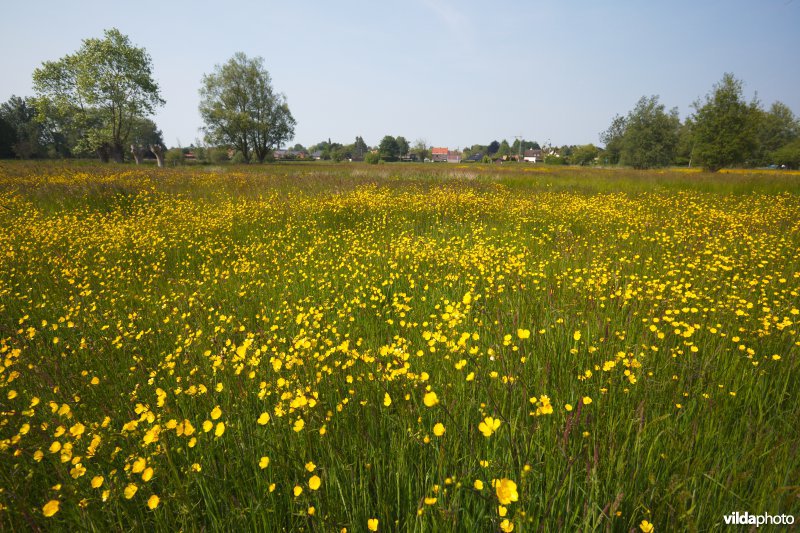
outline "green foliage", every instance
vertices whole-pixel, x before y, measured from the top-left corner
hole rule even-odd
[[[144,49],[133,46],[127,36],[114,29],[104,31],[104,39],[86,38],[79,50],[56,61],[47,61],[34,71],[33,78],[37,110],[41,121],[51,121],[77,137],[76,147],[77,151],[96,152],[105,162],[111,157],[120,163],[124,157],[124,146],[127,142],[134,118],[152,114],[156,107],[164,104],[158,86],[152,78],[151,58]]]
[[[768,111],[759,113],[757,140],[758,146],[755,161],[757,165],[766,165],[773,162],[770,154],[794,141],[800,137],[800,122],[786,105],[780,102],[774,102]]]
[[[210,162],[216,164],[225,163],[229,161],[228,149],[224,147],[217,147],[213,148],[208,148],[208,158]]]
[[[393,136],[387,135],[380,141],[379,148],[380,158],[386,161],[396,161],[400,154],[400,148],[397,141]]]
[[[567,165],[568,163],[567,159],[554,154],[544,156],[544,163],[550,165]]]
[[[573,164],[583,166],[594,164],[594,163],[600,152],[599,149],[592,144],[585,145],[579,146],[574,149],[570,158],[570,162]]]
[[[800,168],[800,139],[795,139],[795,140],[776,150],[771,154],[771,158],[774,163],[792,169],[796,169]]]
[[[397,136],[396,140],[398,148],[398,155],[401,157],[408,155],[410,148],[408,141],[402,136]]]
[[[600,140],[605,146],[606,155],[609,164],[617,164],[620,162],[623,145],[623,141],[626,125],[626,118],[617,114],[613,119],[609,128],[600,134]]]
[[[671,164],[674,158],[679,136],[680,123],[677,108],[672,109],[668,114],[665,110],[664,105],[658,102],[658,96],[645,97],[643,96],[629,113],[625,121],[625,127],[622,139],[621,162],[637,169],[643,169],[667,166]]]
[[[167,151],[165,155],[165,161],[168,166],[179,166],[185,164],[185,159],[183,151],[181,148],[174,148]]]
[[[381,160],[381,158],[380,153],[376,152],[368,152],[364,157],[364,161],[369,164],[378,164]]]
[[[750,104],[745,103],[743,99],[742,81],[737,80],[731,73],[726,73],[721,80],[706,97],[704,102],[698,101],[694,103],[695,113],[692,119],[694,123],[693,129],[695,145],[694,153],[706,170],[715,171],[727,166],[741,165],[751,157],[757,144],[757,113],[758,107],[755,101]]]
[[[247,163],[253,156],[262,163],[272,149],[293,138],[296,122],[288,108],[285,96],[274,92],[269,74],[264,67],[264,60],[260,57],[251,59],[239,51],[224,66],[216,65],[213,74],[204,75],[200,92],[201,102],[199,108],[204,123],[208,141],[212,143],[228,144],[236,148]]]

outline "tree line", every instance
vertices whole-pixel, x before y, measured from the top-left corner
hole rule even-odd
[[[692,104],[693,112],[683,123],[679,119],[677,107],[667,111],[658,96],[642,97],[626,116],[616,115],[607,129],[599,135],[605,149],[600,155],[604,163],[625,165],[640,169],[677,165],[701,166],[709,172],[732,166],[747,167],[780,166],[794,168],[800,167],[800,121],[785,104],[776,101],[766,110],[756,98],[747,103],[743,94],[743,83],[727,72],[707,95]]]
[[[13,96],[0,106],[0,157],[36,158],[97,157],[102,161],[140,160],[145,157],[182,163],[185,154],[179,150],[167,154],[162,134],[151,118],[157,108],[166,104],[152,75],[152,59],[144,48],[136,47],[116,29],[106,30],[103,38],[85,39],[79,50],[54,61],[45,61],[33,74],[34,97]],[[757,99],[744,101],[742,82],[727,72],[706,96],[693,104],[693,113],[682,123],[676,108],[667,111],[657,96],[643,96],[626,116],[616,115],[607,129],[599,135],[603,148],[592,145],[554,147],[520,139],[471,146],[463,149],[463,157],[486,160],[519,158],[527,148],[543,149],[545,163],[621,165],[642,169],[672,165],[702,166],[711,172],[727,166],[757,167],[774,165],[797,169],[800,165],[800,122],[786,105],[777,101],[765,110]],[[204,141],[212,147],[195,148],[204,160],[218,162],[233,154],[236,162],[267,161],[275,150],[294,137],[295,122],[285,96],[274,89],[262,57],[250,58],[240,51],[223,65],[218,65],[201,79],[199,112],[204,124]],[[307,149],[322,159],[381,161],[430,159],[431,149],[423,139],[411,145],[404,137],[387,135],[371,149],[360,136],[351,144],[332,143],[329,139]]]

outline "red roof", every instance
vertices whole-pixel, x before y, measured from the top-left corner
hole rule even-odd
[[[449,148],[437,148],[433,147],[431,151],[432,151],[432,155],[447,155],[449,150],[447,149]]]

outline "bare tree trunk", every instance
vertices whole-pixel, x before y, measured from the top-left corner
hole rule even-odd
[[[144,152],[144,148],[138,145],[131,144],[130,148],[136,165],[140,164],[143,157]]]
[[[158,167],[164,167],[164,157],[163,150],[162,146],[150,144],[149,147],[151,152],[155,155],[157,162]]]

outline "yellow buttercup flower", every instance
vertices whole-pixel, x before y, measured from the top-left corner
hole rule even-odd
[[[152,510],[157,508],[160,502],[160,500],[159,496],[155,495],[151,495],[147,502],[147,504],[148,508]]]
[[[436,423],[434,426],[433,431],[435,436],[440,437],[445,433],[445,426],[441,423]]]
[[[371,518],[369,519],[368,520],[368,530],[371,531],[378,531],[379,522],[377,518]]]
[[[485,437],[489,437],[498,430],[501,424],[501,420],[499,418],[487,417],[482,421],[480,422],[478,427],[481,432]]]
[[[57,500],[51,500],[43,506],[42,511],[45,517],[51,517],[59,511],[60,507],[60,502]]]
[[[319,489],[321,485],[321,480],[318,475],[314,475],[308,480],[308,484],[310,489],[315,491]]]
[[[505,505],[509,505],[510,503],[518,501],[518,497],[517,486],[515,482],[506,478],[502,478],[497,480],[493,480],[493,485],[500,504]]]
[[[426,407],[432,407],[439,403],[438,395],[432,391],[424,394],[423,402]]]

